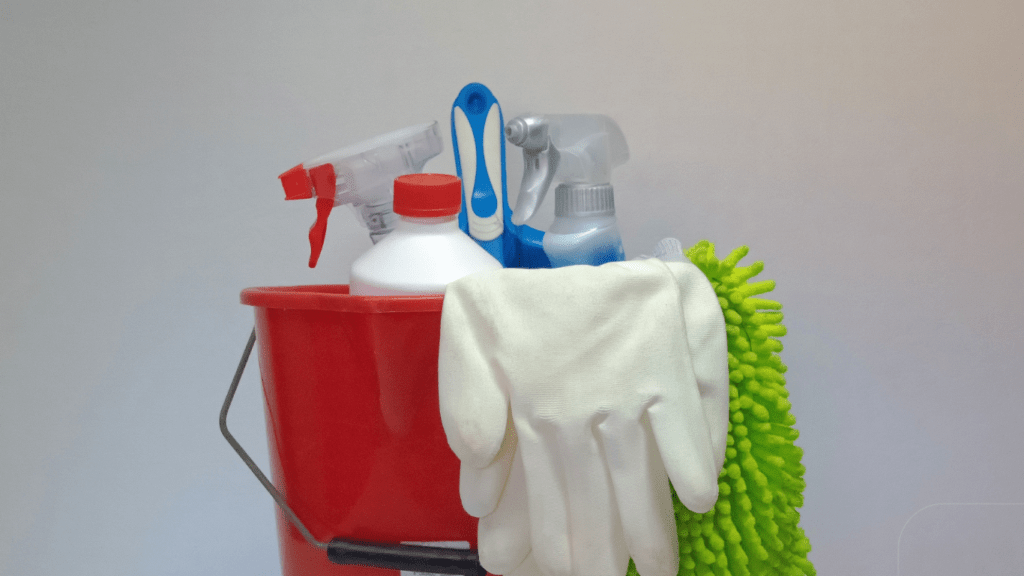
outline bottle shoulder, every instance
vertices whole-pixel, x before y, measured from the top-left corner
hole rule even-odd
[[[576,234],[586,232],[590,232],[613,228],[617,228],[617,221],[615,216],[602,216],[598,217],[556,217],[549,228],[547,232],[558,234]]]
[[[385,290],[388,294],[405,293],[414,294],[443,293],[447,283],[474,272],[502,268],[500,263],[456,227],[454,231],[430,230],[409,231],[397,229],[353,262],[350,279],[353,289],[360,294],[366,286],[374,286]]]

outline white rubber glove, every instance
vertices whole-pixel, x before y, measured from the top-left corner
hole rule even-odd
[[[623,576],[631,555],[643,576],[674,576],[678,570],[678,545],[668,479],[685,505],[696,513],[709,510],[718,497],[717,478],[723,462],[728,421],[728,371],[724,322],[715,293],[702,273],[691,264],[647,260],[543,270],[502,270],[472,275],[448,285],[445,296],[439,357],[440,414],[450,445],[462,462],[460,489],[465,510],[480,518],[478,545],[483,566],[492,573],[531,576],[536,569],[550,576]]]

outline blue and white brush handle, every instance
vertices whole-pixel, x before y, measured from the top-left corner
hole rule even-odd
[[[551,267],[542,247],[543,232],[526,226],[517,226],[512,223],[512,212],[508,203],[505,158],[504,121],[500,106],[488,87],[478,83],[470,83],[461,90],[453,105],[451,117],[453,147],[457,172],[463,183],[463,203],[459,218],[460,228],[506,267]]]

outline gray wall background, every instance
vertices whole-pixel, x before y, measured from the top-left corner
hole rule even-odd
[[[437,118],[447,130],[450,104],[467,81],[487,83],[509,117],[522,112],[601,112],[616,117],[629,141],[632,159],[614,175],[627,255],[649,252],[663,236],[714,240],[722,253],[747,243],[751,261],[763,260],[786,314],[785,360],[808,481],[802,519],[820,575],[890,575],[901,574],[1022,573],[1024,528],[1021,431],[1024,305],[1020,296],[1024,165],[1024,5],[1013,0],[824,2],[432,2],[328,2],[298,6],[284,2],[21,2],[0,6],[0,567],[0,574],[275,574],[278,570],[272,503],[218,433],[216,415],[252,323],[252,311],[237,302],[242,287],[346,281],[349,263],[371,244],[348,210],[335,211],[319,268],[306,268],[312,203],[284,201],[276,175],[304,159],[392,129]],[[263,462],[266,451],[258,377],[252,369],[243,382],[231,426]],[[428,170],[455,173],[450,143]],[[512,149],[509,187],[516,189],[521,161]]]

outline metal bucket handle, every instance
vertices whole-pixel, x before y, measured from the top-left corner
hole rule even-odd
[[[283,511],[285,515],[304,537],[308,543],[326,552],[329,560],[334,563],[344,565],[359,565],[385,569],[468,576],[485,576],[487,571],[480,565],[477,551],[402,544],[382,544],[335,538],[328,542],[319,541],[310,532],[287,503],[284,497],[274,486],[229,431],[227,425],[227,414],[256,340],[255,327],[250,336],[220,412],[220,428],[225,438]]]

